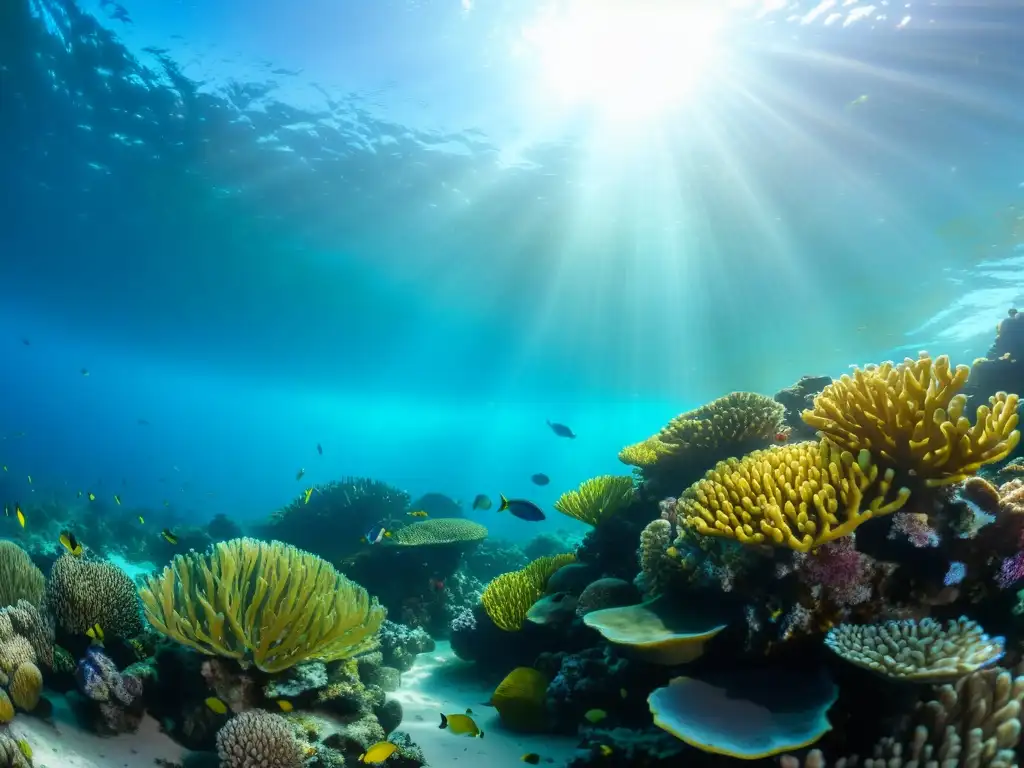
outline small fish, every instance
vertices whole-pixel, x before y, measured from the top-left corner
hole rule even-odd
[[[86,377],[90,375],[88,369],[84,368],[83,367],[80,371],[81,375]]]
[[[417,511],[411,511],[407,513],[408,516],[418,518],[424,518],[428,517],[428,513],[425,511],[419,510]]]
[[[558,423],[554,423],[548,420],[546,425],[554,432],[555,436],[572,439],[576,439],[576,435],[571,428],[563,424]]]
[[[114,493],[113,497],[117,505],[121,505],[121,499],[119,495]]]
[[[82,545],[77,540],[73,533],[67,529],[61,532],[59,537],[59,541],[69,553],[76,557],[81,556],[83,551]]]
[[[605,744],[601,744],[599,750],[602,756],[607,757],[611,755],[615,750],[610,746]]]
[[[316,447],[318,454],[322,456],[323,454],[323,449],[321,444],[317,443]]]
[[[145,522],[143,516],[139,515],[138,518],[140,524],[144,524]]]
[[[488,496],[480,494],[475,497],[472,505],[472,509],[477,510],[488,510],[492,507],[492,503]]]
[[[30,484],[31,485],[33,481],[32,480],[32,476],[30,475],[27,476],[28,484]]]
[[[161,535],[169,544],[176,545],[178,542],[178,537],[169,529],[166,528],[162,530]]]
[[[508,510],[513,516],[526,521],[538,521],[546,519],[546,517],[542,510],[535,504],[527,500],[521,500],[517,499],[509,500],[500,494],[500,504],[498,512],[502,512]]]
[[[628,693],[627,689],[621,687],[619,692],[622,699],[626,699],[628,697]]]
[[[308,504],[314,489],[315,488],[311,487],[306,490],[304,496],[304,504]]]
[[[20,507],[17,503],[15,508],[16,512],[16,516],[19,523],[22,528],[25,528],[26,523],[25,516]]]
[[[31,760],[33,756],[33,750],[25,738],[19,738],[16,743],[20,751],[26,759]]]
[[[275,702],[281,711],[285,712],[289,712],[293,711],[294,707],[290,701],[283,699],[279,699],[275,701]]]
[[[374,744],[367,749],[364,753],[359,756],[358,760],[366,764],[377,764],[382,763],[388,759],[397,750],[397,746],[390,742],[382,741]]]
[[[447,729],[452,733],[458,735],[468,735],[472,737],[476,737],[483,738],[484,734],[479,728],[471,716],[460,714],[452,714],[446,715],[442,713],[439,729]]]
[[[96,623],[87,629],[85,634],[93,641],[93,644],[102,645],[104,641],[105,637],[103,630],[99,623]]]
[[[471,708],[467,708],[465,711],[465,714],[472,716],[474,713],[472,709]]]
[[[223,715],[227,713],[228,709],[226,704],[219,698],[211,696],[205,699],[204,702],[210,710],[219,715]]]
[[[305,474],[305,470],[304,468],[300,468],[296,474],[295,478],[296,480],[300,480]]]
[[[81,498],[83,496],[83,492],[80,490],[78,490],[77,493],[77,498]]]
[[[361,543],[375,544],[379,543],[384,538],[388,538],[392,536],[391,532],[387,531],[383,526],[375,526],[369,530],[365,536],[361,538]]]
[[[540,761],[540,755],[536,753],[528,753],[521,756],[521,761],[533,765],[537,765]]]
[[[585,719],[594,724],[601,722],[607,717],[607,712],[604,710],[595,708],[587,711],[584,715]]]
[[[546,474],[542,473],[537,473],[531,476],[531,480],[535,485],[542,486],[547,486],[550,482],[550,478]]]
[[[88,494],[88,500],[91,502],[95,501],[96,497],[94,493],[90,492]]]

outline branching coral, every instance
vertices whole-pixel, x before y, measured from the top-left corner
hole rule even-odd
[[[989,398],[989,403],[978,407],[974,426],[964,415],[967,399],[960,391],[967,381],[971,369],[964,365],[951,370],[948,357],[942,355],[934,360],[923,352],[918,360],[907,359],[897,366],[891,362],[856,370],[830,385],[815,399],[814,409],[803,413],[804,420],[839,447],[855,454],[867,449],[883,468],[906,472],[932,486],[956,483],[976,473],[981,466],[1004,459],[1019,442],[1017,395],[1001,392]]]
[[[257,667],[267,672],[278,672],[306,659],[336,660],[346,658],[373,648],[386,613],[362,587],[336,572],[328,562],[287,544],[242,538],[217,544],[210,555],[191,553],[176,556],[160,575],[151,576],[140,593],[147,618],[157,631],[205,654],[240,659],[251,658]]]
[[[995,663],[1004,655],[1004,639],[999,637],[989,638],[977,623],[963,617],[944,625],[930,619],[894,621],[876,625],[841,625],[828,633],[824,644],[845,660],[887,677],[905,680],[940,682],[953,680]]]
[[[590,525],[596,526],[606,519],[614,515],[629,505],[633,498],[634,486],[632,477],[605,475],[590,479],[582,483],[577,490],[569,491],[561,495],[554,505],[555,509],[563,514]]]
[[[523,569],[499,575],[488,584],[480,598],[487,614],[498,627],[506,631],[517,631],[522,629],[528,610],[544,593],[548,580],[560,568],[575,561],[574,554],[562,554],[553,556],[537,558]]]
[[[679,502],[679,512],[684,521],[701,534],[733,538],[744,544],[766,543],[784,546],[803,552],[849,534],[868,519],[896,511],[906,503],[910,492],[902,487],[890,498],[893,473],[890,469],[881,475],[870,454],[864,449],[856,458],[823,440],[818,443],[804,442],[754,452],[740,460],[730,459],[719,464],[685,492]]]
[[[21,598],[39,606],[44,593],[45,578],[42,572],[34,565],[26,552],[13,542],[0,539],[0,608],[17,603]]]

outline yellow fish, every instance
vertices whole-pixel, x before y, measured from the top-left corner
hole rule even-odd
[[[600,722],[607,717],[607,712],[601,709],[591,709],[584,714],[584,718],[590,722],[595,724]]]
[[[293,711],[294,707],[290,701],[282,699],[279,699],[275,701],[280,710],[287,713]]]
[[[605,757],[610,756],[614,751],[612,747],[606,744],[602,744],[599,748],[601,755]]]
[[[76,557],[81,556],[83,550],[82,546],[71,531],[65,530],[59,535],[59,541],[69,553]]]
[[[20,507],[20,505],[16,505],[16,516],[21,527],[25,528],[26,523],[25,516]]]
[[[168,542],[173,545],[178,544],[178,539],[176,535],[170,530],[165,528],[161,533],[162,537]]]
[[[411,511],[406,514],[409,516],[419,518],[424,518],[428,517],[428,513],[425,511],[419,510],[421,511]]]
[[[94,493],[90,492],[88,494],[88,498],[90,502],[91,502],[95,501],[96,497]]]
[[[105,638],[104,633],[99,623],[96,623],[86,630],[86,635],[92,640],[94,644],[102,645]]]
[[[454,734],[483,738],[484,734],[479,728],[472,717],[462,714],[452,714],[446,715],[442,713],[441,718],[440,729],[447,729]]]
[[[121,505],[121,500],[119,496],[120,495],[114,494],[113,497],[117,505]]]
[[[377,764],[382,763],[387,760],[390,756],[396,752],[397,746],[390,742],[382,741],[374,744],[365,751],[358,759],[365,764]]]
[[[204,702],[210,710],[219,715],[226,714],[228,709],[226,705],[223,701],[216,697],[211,697],[205,698]]]
[[[32,484],[32,476],[28,474],[27,479],[29,484]]]
[[[33,751],[26,739],[22,738],[17,740],[17,744],[19,749],[26,759],[31,760],[33,756]]]
[[[304,504],[308,504],[314,489],[311,487],[305,491]]]
[[[143,516],[139,515],[138,518],[140,524],[144,524],[145,521],[144,520]]]
[[[295,480],[299,480],[303,477],[305,473],[305,469],[304,468],[300,468],[296,474]]]

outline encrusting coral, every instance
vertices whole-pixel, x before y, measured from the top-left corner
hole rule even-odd
[[[901,508],[909,498],[910,490],[901,488],[890,497],[893,475],[891,468],[882,475],[868,450],[861,450],[857,457],[822,440],[774,447],[720,463],[686,491],[678,502],[679,517],[701,534],[733,538],[744,544],[775,544],[803,552],[849,534],[868,519],[891,513]]]
[[[328,562],[287,544],[242,538],[218,543],[210,554],[191,553],[179,555],[160,574],[148,577],[147,586],[140,591],[147,619],[156,631],[205,654],[251,661],[264,672],[278,672],[307,659],[337,660],[347,658],[375,647],[386,612],[364,589],[337,572]]]
[[[132,637],[140,633],[142,629],[137,592],[133,580],[121,569],[109,562],[82,558],[66,554],[54,561],[46,587],[45,604],[59,626],[70,634],[82,634],[95,624],[99,624],[108,636]]]
[[[38,606],[43,598],[45,586],[45,578],[42,572],[34,565],[26,552],[13,542],[0,539],[0,608],[15,604],[22,598]]]
[[[632,477],[605,475],[585,480],[577,490],[565,492],[555,501],[554,508],[561,513],[592,526],[596,526],[606,519],[616,514],[632,501],[634,493],[634,482]]]
[[[496,626],[506,631],[517,631],[522,629],[529,609],[544,593],[549,579],[560,568],[575,561],[575,556],[571,554],[563,554],[538,558],[522,569],[499,575],[487,585],[480,599],[487,614]]]
[[[803,412],[804,421],[841,449],[855,453],[867,449],[883,468],[905,472],[931,486],[956,483],[976,473],[983,465],[999,461],[1011,453],[1020,439],[1017,423],[1018,395],[1000,392],[989,398],[988,404],[977,407],[974,426],[964,414],[968,398],[960,392],[967,382],[971,369],[962,365],[952,370],[947,356],[933,359],[923,352],[917,361],[907,358],[899,365],[889,362],[856,370],[827,386],[815,400],[813,410]]]
[[[998,662],[1004,654],[1004,639],[999,637],[989,638],[976,622],[962,618],[942,624],[931,619],[892,621],[876,625],[841,625],[830,630],[825,640],[825,645],[846,661],[887,677],[910,681],[939,682],[954,680]]]

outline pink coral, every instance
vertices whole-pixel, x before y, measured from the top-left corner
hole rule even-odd
[[[889,533],[889,539],[897,539],[899,534],[903,534],[916,548],[925,548],[939,546],[939,537],[935,530],[930,527],[927,515],[909,512],[897,512],[892,517],[892,527]]]
[[[797,554],[797,568],[801,580],[812,587],[821,587],[825,597],[839,607],[853,606],[869,600],[872,592],[870,582],[874,572],[874,560],[856,550],[854,538],[850,536],[826,544],[819,548],[815,554]]]

